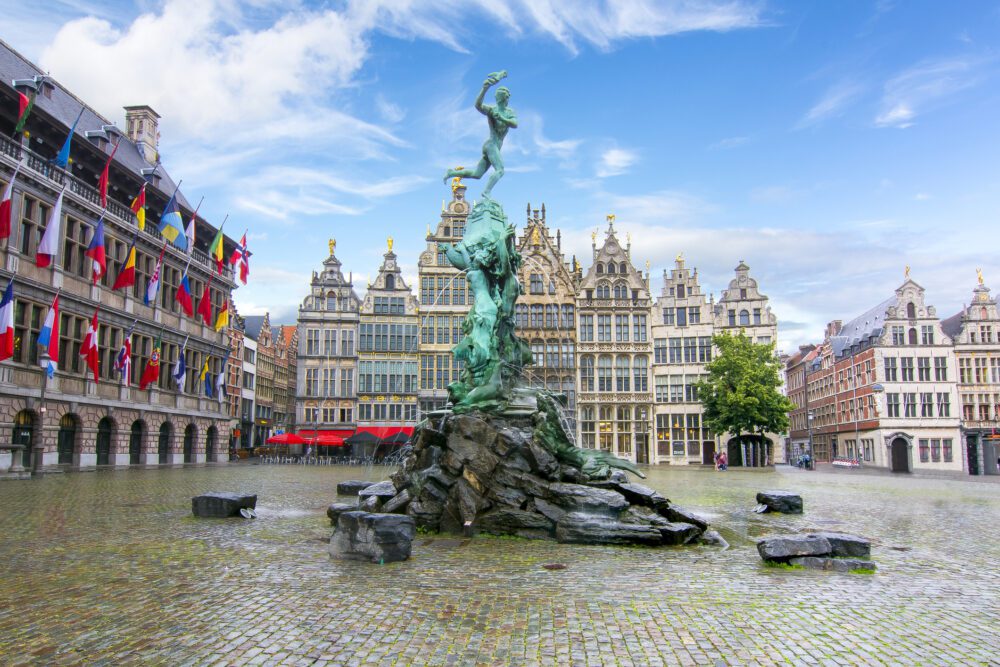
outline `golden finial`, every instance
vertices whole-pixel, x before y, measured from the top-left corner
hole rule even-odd
[[[647,274],[648,274],[650,270],[651,264],[649,260],[646,260],[645,265]]]
[[[431,230],[430,224],[428,222],[426,232],[426,236],[429,237],[432,235]]]
[[[462,185],[460,176],[455,176],[452,180],[451,185],[451,189],[454,194]],[[459,166],[454,169],[461,170],[465,168],[461,166]]]
[[[536,246],[540,245],[541,239],[539,228],[536,224],[532,229],[531,243]]]
[[[984,280],[981,268],[977,268],[976,270],[978,283],[980,286],[984,285]]]
[[[609,226],[612,226],[615,221],[616,217],[615,214],[607,214],[606,219],[607,223],[608,222]]]
[[[679,252],[675,259],[676,263],[680,263],[684,261],[683,255],[683,252]]]
[[[388,251],[392,253],[393,245],[393,239],[390,235],[387,240]]]
[[[335,250],[336,246],[336,240],[331,238],[328,242],[330,256],[334,255]]]
[[[595,230],[593,230],[591,236],[592,240],[592,244],[596,244],[597,231]]]
[[[910,275],[910,266],[906,265],[904,269],[904,279],[909,279]]]

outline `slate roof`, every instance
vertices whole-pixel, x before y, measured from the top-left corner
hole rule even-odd
[[[831,337],[830,341],[835,358],[840,356],[845,349],[881,335],[884,330],[886,312],[888,308],[896,303],[896,296],[889,298],[857,317],[842,326],[840,333],[836,336]]]
[[[962,330],[964,311],[959,311],[958,313],[946,319],[941,320],[940,325],[945,335],[954,340],[958,337]]]
[[[244,335],[255,340],[259,338],[262,326],[266,316],[246,316],[244,319]]]

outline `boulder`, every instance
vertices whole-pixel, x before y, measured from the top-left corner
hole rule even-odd
[[[608,478],[612,482],[624,483],[628,483],[628,477],[626,471],[616,469],[612,470]]]
[[[359,499],[359,504],[356,509],[367,512],[379,512],[383,504],[382,498],[374,495]]]
[[[668,506],[670,502],[656,491],[638,483],[626,483],[615,483],[615,490],[623,495],[630,503],[656,509]]]
[[[590,486],[557,482],[549,485],[549,499],[556,504],[566,509],[570,512],[579,512],[609,516],[616,516],[630,505],[620,493],[606,489],[597,488]]]
[[[377,497],[384,502],[396,496],[397,490],[392,481],[387,480],[369,486],[359,491],[357,495],[359,496],[361,502],[363,503],[366,498],[373,497]]]
[[[529,440],[526,448],[522,450],[531,466],[532,471],[549,479],[559,480],[560,466],[555,457],[546,450],[539,444],[533,440]]]
[[[429,530],[439,530],[441,518],[444,508],[444,502],[430,498],[419,498],[410,502],[406,509],[405,514],[413,518],[417,526]]]
[[[474,523],[474,527],[483,531],[496,534],[513,534],[532,537],[541,536],[551,536],[554,523],[540,514],[506,507],[500,507],[487,512],[479,517]]]
[[[494,502],[504,505],[516,508],[523,507],[528,497],[520,490],[494,484],[490,489],[489,496]]]
[[[210,492],[192,498],[192,513],[197,517],[223,518],[239,516],[242,508],[255,509],[257,498],[256,494],[242,494],[223,492]]]
[[[382,506],[381,511],[387,513],[401,513],[405,510],[411,499],[409,488],[404,490],[388,501]]]
[[[678,505],[668,504],[669,505],[657,507],[657,511],[668,519],[673,522],[688,523],[697,526],[702,530],[706,530],[708,526],[708,522],[691,511]]]
[[[680,545],[687,544],[697,538],[702,534],[702,530],[693,524],[677,522],[670,522],[665,525],[657,526],[660,532],[663,540],[663,544],[672,545]]]
[[[846,558],[806,557],[797,557],[789,560],[789,564],[805,567],[811,569],[830,570],[840,572],[847,572],[860,569],[875,570],[877,568],[875,563],[867,560]]]
[[[332,525],[336,526],[340,514],[349,511],[355,511],[359,508],[357,506],[345,503],[333,503],[328,506],[327,513]]]
[[[770,490],[756,493],[756,501],[768,507],[768,511],[789,514],[801,514],[803,511],[803,502],[801,496],[791,492],[779,490]]]
[[[416,532],[414,518],[396,514],[376,514],[359,511],[340,513],[337,527],[331,539],[330,550],[331,557],[361,560],[368,560],[374,563],[382,563],[406,560],[410,557],[412,542]]]
[[[542,515],[550,520],[554,523],[558,522],[567,512],[563,509],[541,498],[534,498],[533,502],[535,510]]]
[[[811,533],[807,536],[817,536],[825,538],[830,544],[832,548],[831,555],[835,557],[860,558],[865,559],[869,558],[871,553],[871,544],[869,540],[861,537],[844,533],[830,532],[819,532],[815,533]]]
[[[782,536],[765,538],[757,542],[757,549],[763,560],[786,561],[793,557],[804,556],[828,556],[832,550],[830,543],[825,538],[816,536]]]
[[[626,523],[610,517],[579,513],[568,513],[556,525],[555,537],[561,543],[628,545],[639,544],[653,546],[662,544],[662,536],[659,529],[649,525]]]
[[[349,480],[337,484],[337,495],[346,496],[357,496],[361,490],[373,485],[374,482],[363,481],[359,480]]]
[[[729,548],[729,544],[716,530],[711,530],[704,532],[698,539],[698,543],[709,546],[718,546],[724,549]]]

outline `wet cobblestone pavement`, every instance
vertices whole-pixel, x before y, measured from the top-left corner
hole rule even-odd
[[[382,566],[329,560],[326,549],[331,530],[324,512],[338,480],[385,478],[386,469],[239,465],[224,467],[47,475],[42,480],[0,483],[0,664],[439,665],[709,665],[1000,664],[1000,483],[826,472],[656,469],[647,482],[672,500],[705,513],[731,544],[731,549],[583,547],[512,539],[417,536],[411,561]],[[798,532],[810,529],[844,530],[872,538],[878,573],[867,575],[765,568],[756,553],[753,538],[774,532]],[[196,520],[191,516],[190,497],[211,489],[259,493],[258,520]],[[807,510],[803,516],[753,515],[754,492],[771,487],[801,492]],[[549,571],[544,564],[565,563],[566,569]]]

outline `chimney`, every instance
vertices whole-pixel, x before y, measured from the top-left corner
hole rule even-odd
[[[158,143],[159,139],[158,124],[159,115],[150,107],[146,105],[124,107],[126,114],[126,133],[129,139],[137,145],[146,161],[151,164],[158,164]]]
[[[826,336],[830,337],[839,335],[842,329],[843,324],[842,320],[833,320],[827,325]]]

